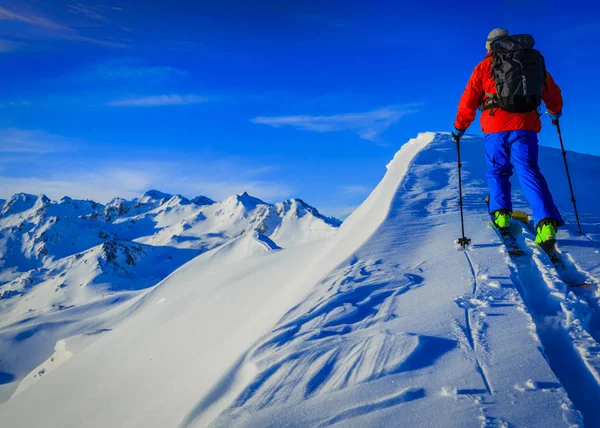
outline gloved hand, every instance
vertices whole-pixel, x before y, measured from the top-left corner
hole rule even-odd
[[[560,111],[556,113],[550,113],[549,111],[549,115],[552,120],[553,124],[554,122],[555,124],[562,115],[562,111]]]
[[[456,141],[461,137],[463,136],[466,130],[460,130],[455,127],[453,127],[452,134],[452,139]]]

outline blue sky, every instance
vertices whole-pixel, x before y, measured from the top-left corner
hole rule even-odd
[[[364,199],[385,173],[385,166],[401,145],[421,131],[450,131],[458,100],[474,66],[485,56],[485,36],[495,26],[532,34],[565,98],[563,132],[567,149],[600,155],[600,146],[594,136],[593,75],[599,68],[596,41],[600,33],[600,16],[592,1],[580,2],[510,0],[458,5],[447,1],[405,2],[349,1],[141,1],[85,2],[0,0],[0,60],[3,68],[0,89],[0,198],[19,191],[108,201],[113,196],[132,197],[149,188],[191,196],[202,194],[217,199],[245,191],[271,202],[290,197],[301,197],[327,214],[343,218]],[[541,144],[558,147],[556,133],[545,116]],[[468,132],[481,133],[478,122]]]

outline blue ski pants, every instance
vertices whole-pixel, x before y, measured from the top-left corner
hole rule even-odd
[[[538,161],[539,150],[537,133],[526,130],[520,130],[485,134],[485,146],[488,169],[487,175],[490,193],[489,209],[491,213],[501,209],[507,209],[512,211],[511,190],[510,178],[513,172],[513,165],[517,172],[522,190],[533,212],[535,224],[546,218],[551,218],[557,220],[557,226],[562,226],[564,222],[557,208],[554,203],[546,181],[539,168]]]

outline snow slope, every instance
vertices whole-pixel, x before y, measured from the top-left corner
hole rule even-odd
[[[474,244],[465,252],[453,243],[459,234],[455,145],[446,134],[423,134],[403,146],[388,167],[387,174],[366,201],[328,238],[281,250],[274,231],[286,229],[283,220],[274,228],[268,219],[271,211],[250,198],[240,197],[221,203],[232,208],[233,220],[224,219],[229,229],[237,227],[235,212],[241,204],[257,214],[259,227],[191,260],[110,319],[112,330],[91,335],[77,334],[56,342],[54,354],[23,380],[14,397],[0,406],[0,420],[15,426],[259,426],[575,426],[600,424],[600,366],[599,293],[597,288],[572,290],[563,282],[569,276],[585,277],[598,286],[600,237],[599,195],[592,194],[578,201],[586,237],[578,236],[571,224],[559,233],[559,246],[567,265],[560,273],[533,243],[531,233],[523,231],[518,241],[528,255],[511,260],[489,224],[483,200],[486,193],[484,153],[481,138],[463,139],[466,232]],[[558,204],[569,221],[570,202],[559,152],[543,148],[540,160]],[[579,166],[573,177],[576,190],[600,186],[599,158],[573,154]],[[290,220],[299,223],[303,218],[300,205]],[[516,185],[516,206],[524,202]],[[219,230],[217,221],[205,230]]]
[[[296,199],[276,204],[268,204],[246,194],[233,196],[219,203],[201,196],[190,201],[183,197],[151,190],[130,201],[115,199],[105,206],[91,201],[74,200],[66,197],[55,203],[44,196],[16,194],[2,205],[0,223],[0,403],[9,399],[17,389],[22,392],[24,383],[31,386],[31,378],[38,380],[50,370],[38,368],[47,358],[54,358],[53,349],[66,338],[79,335],[85,339],[76,342],[88,343],[96,339],[90,333],[110,330],[155,285],[193,258],[212,249],[218,249],[211,259],[225,258],[233,262],[268,251],[315,241],[331,235],[339,225],[339,221],[322,216],[317,210]]]

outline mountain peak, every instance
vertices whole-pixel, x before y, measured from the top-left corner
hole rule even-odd
[[[188,205],[192,202],[191,201],[181,195],[177,194],[177,195],[172,196],[165,204],[169,206],[184,205]]]
[[[8,215],[17,213],[25,211],[33,208],[36,204],[40,205],[44,205],[50,202],[50,199],[43,194],[38,196],[30,194],[24,193],[18,193],[11,196],[4,204],[1,211],[0,215]]]
[[[37,196],[36,200],[39,201],[40,201],[45,204],[45,203],[49,203],[51,200],[46,195],[42,194],[41,194]]]
[[[245,192],[241,195],[236,195],[236,199],[240,202],[244,204],[263,205],[268,205],[267,203],[261,200],[250,195],[246,192]]]
[[[152,189],[145,192],[138,198],[138,202],[141,203],[146,203],[153,200],[159,201],[160,200],[167,200],[172,199],[173,195],[158,191],[159,190]]]
[[[296,203],[298,205],[302,207],[304,207],[311,208],[316,210],[317,209],[311,206],[301,199],[299,198],[293,198],[289,200],[292,201]]]
[[[316,218],[320,219],[331,226],[338,227],[341,225],[341,221],[333,217],[328,217],[321,214],[318,210],[301,199],[297,198],[293,198],[276,204],[279,215],[284,215],[288,212],[293,212],[296,217],[303,217],[307,213],[309,213]]]
[[[224,200],[223,199],[223,203],[228,204],[240,204],[247,208],[252,207],[259,205],[270,205],[265,202],[259,199],[249,195],[246,191],[240,195],[236,194],[229,197]]]
[[[22,192],[21,193],[17,193],[13,195],[9,198],[8,202],[15,201],[24,201],[29,200],[33,201],[38,199],[38,197],[39,196]]]
[[[207,197],[203,196],[197,196],[192,199],[191,202],[197,205],[211,205],[215,203],[216,202]]]
[[[123,203],[127,202],[127,200],[123,198],[119,197],[115,197],[108,202],[106,206],[109,207],[113,206],[117,206]]]
[[[58,205],[65,208],[74,209],[79,212],[83,210],[86,214],[90,214],[95,211],[104,209],[104,205],[103,205],[91,200],[84,200],[74,199],[65,195],[58,203]]]

